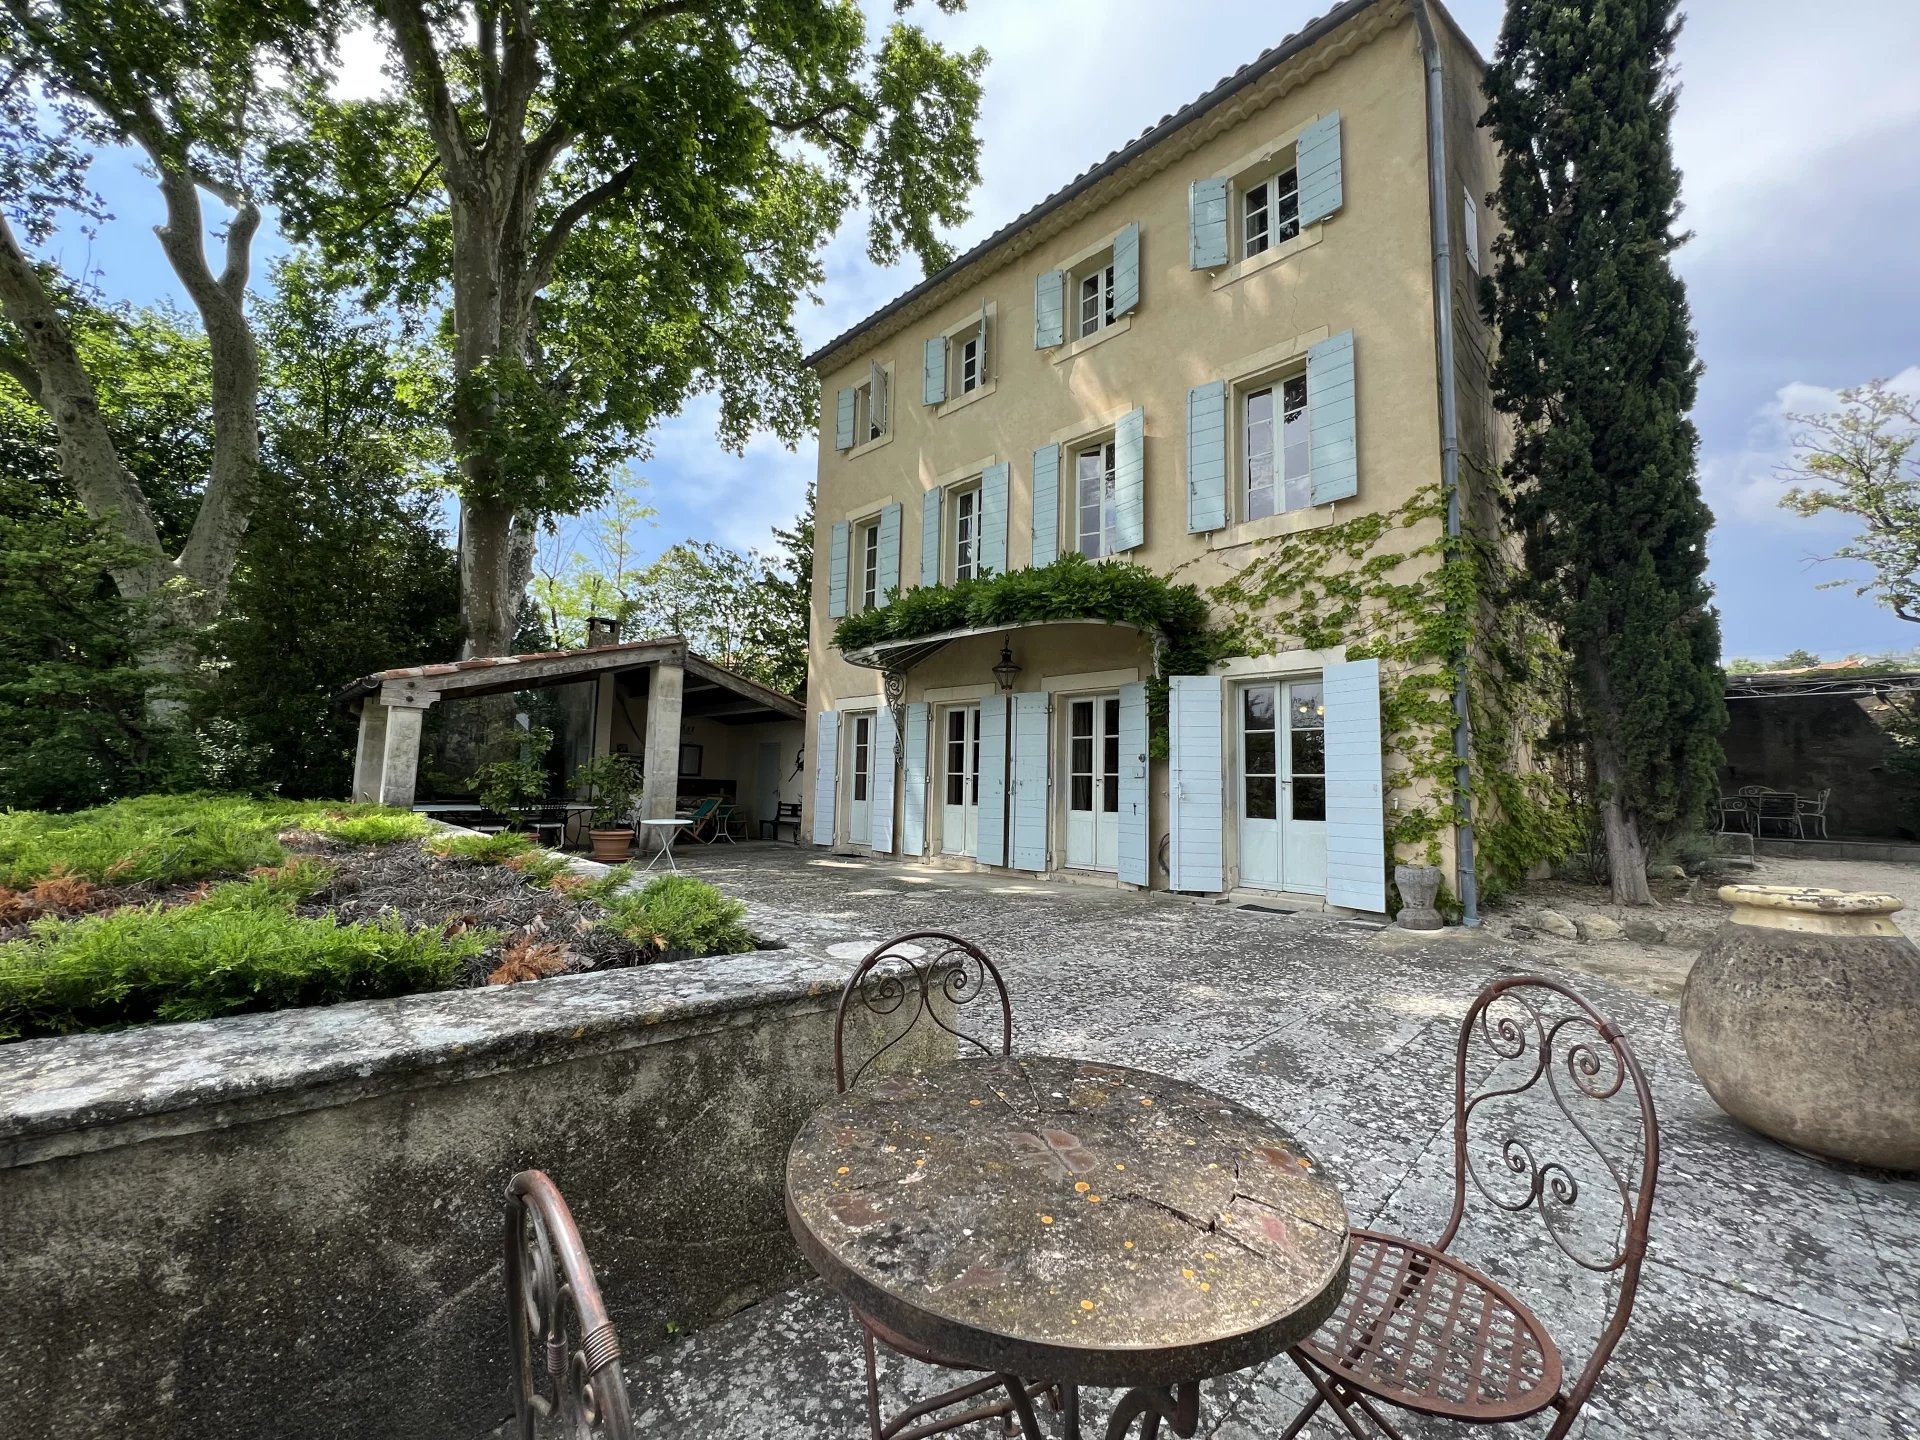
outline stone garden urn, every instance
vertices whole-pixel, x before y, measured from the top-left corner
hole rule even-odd
[[[1693,965],[1682,1000],[1682,1030],[1690,1062],[1711,1095],[1732,1117],[1794,1148],[1867,1166],[1920,1171],[1920,952],[1889,918],[1904,902],[1893,896],[1784,886],[1730,885],[1718,893],[1735,908]]]
[[[1443,878],[1443,872],[1436,866],[1408,864],[1395,864],[1394,878],[1402,903],[1395,922],[1402,928],[1417,930],[1432,930],[1442,928],[1445,922],[1434,904]]]

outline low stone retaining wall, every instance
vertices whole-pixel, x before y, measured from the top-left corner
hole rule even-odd
[[[509,1412],[502,1250],[503,1185],[521,1168],[547,1169],[568,1198],[629,1351],[720,1316],[788,1285],[805,1273],[782,1218],[784,1156],[797,1126],[832,1092],[831,1015],[851,963],[788,949],[493,988],[0,1046],[0,1431],[13,1440],[83,1437],[469,1437],[493,1431]],[[912,1065],[951,1057],[951,1038],[924,1024],[892,1054]]]

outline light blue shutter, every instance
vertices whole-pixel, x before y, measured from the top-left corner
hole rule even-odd
[[[1037,568],[1051,563],[1058,558],[1060,447],[1056,444],[1050,444],[1033,451],[1032,486],[1032,546],[1031,565]]]
[[[1137,308],[1140,300],[1140,229],[1138,223],[1130,223],[1116,235],[1113,248],[1114,254],[1113,308],[1115,316],[1127,314]]]
[[[1044,349],[1061,345],[1064,340],[1065,278],[1061,271],[1046,271],[1035,276],[1035,349]]]
[[[831,531],[829,581],[829,618],[844,617],[848,612],[848,568],[850,529],[848,522],[835,522]]]
[[[1170,678],[1170,836],[1169,851],[1170,887],[1179,891],[1218,892],[1224,888],[1223,857],[1224,806],[1223,680],[1216,676],[1174,676]]]
[[[988,466],[982,473],[980,497],[978,569],[994,574],[1005,574],[1008,568],[1009,465],[1005,462]]]
[[[1298,188],[1298,219],[1303,226],[1322,219],[1339,209],[1343,202],[1340,120],[1339,111],[1334,111],[1308,127],[1301,135],[1296,147],[1296,164]]]
[[[925,341],[924,364],[923,401],[925,405],[934,405],[946,400],[946,369],[947,339],[943,336]]]
[[[1144,542],[1144,410],[1137,408],[1117,421],[1115,432],[1115,506],[1113,550],[1123,552],[1137,547]]]
[[[925,853],[929,770],[930,708],[928,704],[915,702],[905,705],[903,717],[904,732],[901,738],[902,772],[901,817],[901,853],[906,856],[919,856]]]
[[[1382,912],[1386,909],[1383,783],[1379,661],[1371,659],[1324,667],[1325,727],[1327,896],[1332,903],[1363,911]]]
[[[1227,402],[1225,381],[1214,381],[1189,389],[1187,463],[1189,494],[1189,532],[1196,533],[1219,529],[1226,524],[1226,430]]]
[[[871,814],[871,848],[879,853],[892,854],[894,847],[894,807],[896,772],[897,734],[892,709],[884,705],[876,711],[870,776]]]
[[[817,720],[815,779],[812,820],[813,844],[831,847],[835,838],[835,808],[837,793],[837,767],[840,713],[833,711],[822,711]]]
[[[855,413],[855,392],[851,389],[840,389],[837,394],[836,415],[836,450],[843,451],[851,449],[854,443]]]
[[[941,525],[944,491],[937,488],[924,493],[923,500],[921,563],[922,571],[920,583],[925,587],[942,583],[943,573],[941,561]]]
[[[1013,792],[1010,799],[1013,868],[1043,873],[1047,869],[1048,761],[1048,694],[1029,691],[1013,696],[1014,723],[1013,746]]]
[[[1007,729],[1006,704],[1000,695],[991,695],[981,703],[979,747],[979,794],[977,859],[984,864],[1000,866],[1006,863],[1004,830],[1007,814],[1006,770],[1007,756]]]
[[[886,605],[889,592],[898,590],[900,585],[901,557],[901,535],[903,508],[897,503],[885,507],[881,513],[876,588],[878,605]]]
[[[1135,682],[1120,689],[1119,752],[1118,877],[1124,882],[1145,887],[1149,884],[1150,818],[1149,801],[1148,714],[1145,682]]]
[[[1355,496],[1357,489],[1354,335],[1347,330],[1315,345],[1308,351],[1307,380],[1311,498],[1315,505]]]
[[[1228,181],[1223,178],[1209,178],[1193,182],[1190,188],[1189,218],[1190,234],[1190,269],[1196,270],[1216,268],[1228,264]]]
[[[870,362],[869,403],[873,428],[885,434],[890,428],[890,387],[888,374],[878,362]]]

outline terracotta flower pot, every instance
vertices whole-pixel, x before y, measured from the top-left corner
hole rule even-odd
[[[1731,885],[1718,893],[1736,908],[1695,961],[1682,1000],[1682,1030],[1690,1062],[1712,1096],[1728,1113],[1757,1130],[1801,1150],[1878,1168],[1920,1171],[1920,952],[1888,918],[1904,904],[1894,896],[1781,886]]]
[[[630,856],[634,836],[632,829],[622,828],[601,829],[592,827],[589,831],[590,845],[590,858],[597,862],[612,864],[624,863]]]

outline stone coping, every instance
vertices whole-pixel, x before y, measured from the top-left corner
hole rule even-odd
[[[1904,900],[1887,893],[1860,892],[1787,885],[1737,884],[1721,887],[1718,893],[1720,899],[1735,906],[1828,915],[1887,915],[1904,908]]]

